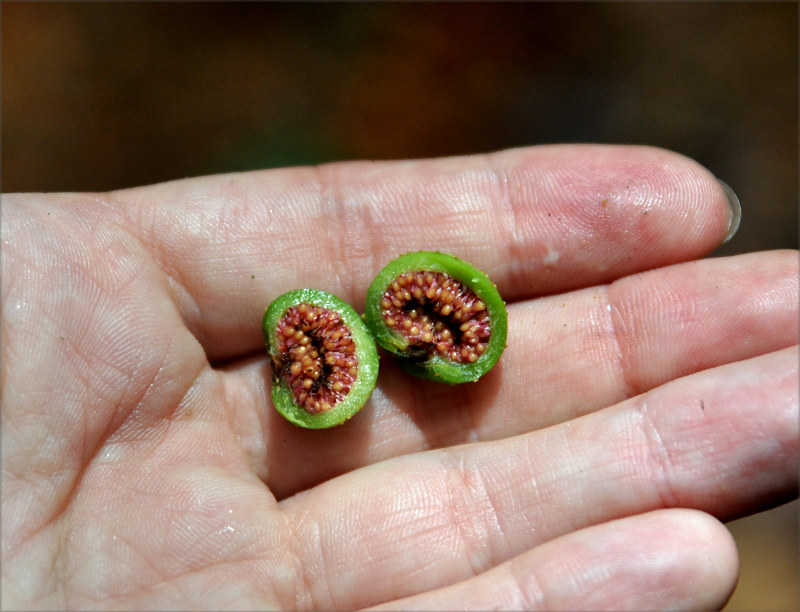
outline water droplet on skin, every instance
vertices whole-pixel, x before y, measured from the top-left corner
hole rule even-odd
[[[546,266],[550,266],[555,265],[558,261],[560,257],[560,253],[556,250],[550,247],[549,246],[547,252],[541,262]]]

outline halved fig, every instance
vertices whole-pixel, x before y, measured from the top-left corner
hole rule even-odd
[[[301,427],[318,429],[336,426],[351,418],[363,407],[374,389],[378,372],[378,356],[376,346],[362,319],[349,305],[330,293],[313,289],[299,289],[281,295],[266,309],[263,321],[263,330],[271,360],[273,376],[272,397],[273,405],[287,420]]]
[[[507,315],[505,305],[496,286],[487,275],[470,264],[449,254],[427,251],[419,251],[400,256],[381,270],[368,289],[365,310],[366,323],[379,345],[394,355],[405,371],[421,378],[453,384],[478,380],[496,364],[506,347],[507,329]]]

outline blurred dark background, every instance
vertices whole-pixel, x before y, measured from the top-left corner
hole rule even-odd
[[[650,144],[672,149],[698,160],[737,191],[745,211],[740,232],[716,255],[798,246],[798,5],[792,2],[548,3],[2,3],[2,191],[98,191],[211,173],[351,159],[389,159],[466,154],[539,143],[596,142]],[[742,582],[727,609],[798,609],[797,503],[731,524],[742,553]]]

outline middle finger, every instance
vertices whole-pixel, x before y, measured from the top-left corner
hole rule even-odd
[[[399,371],[388,356],[383,356],[378,386],[366,407],[348,423],[334,430],[304,430],[287,423],[271,406],[269,398],[269,366],[263,358],[225,377],[235,426],[255,470],[280,499],[339,474],[398,455],[466,442],[499,439],[555,424],[594,411],[693,372],[777,350],[797,343],[797,260],[792,252],[774,252],[681,264],[622,279],[610,285],[519,303],[509,306],[509,345],[498,366],[479,382],[454,387],[415,380]]]

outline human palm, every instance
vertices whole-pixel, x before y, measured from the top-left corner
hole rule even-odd
[[[731,219],[722,188],[704,169],[674,153],[639,147],[559,146],[424,162],[344,164],[209,177],[111,193],[8,196],[3,203],[2,334],[2,588],[4,608],[357,608],[381,605],[404,609],[719,607],[736,582],[735,546],[720,522],[788,500],[797,494],[797,253],[776,252],[694,261],[723,241]],[[270,376],[259,323],[267,303],[288,289],[314,287],[333,292],[362,311],[365,289],[378,269],[400,252],[421,249],[451,251],[488,272],[509,304],[509,346],[497,367],[477,383],[452,387],[410,379],[383,357],[378,386],[364,409],[343,427],[305,431],[284,421],[269,404]]]

